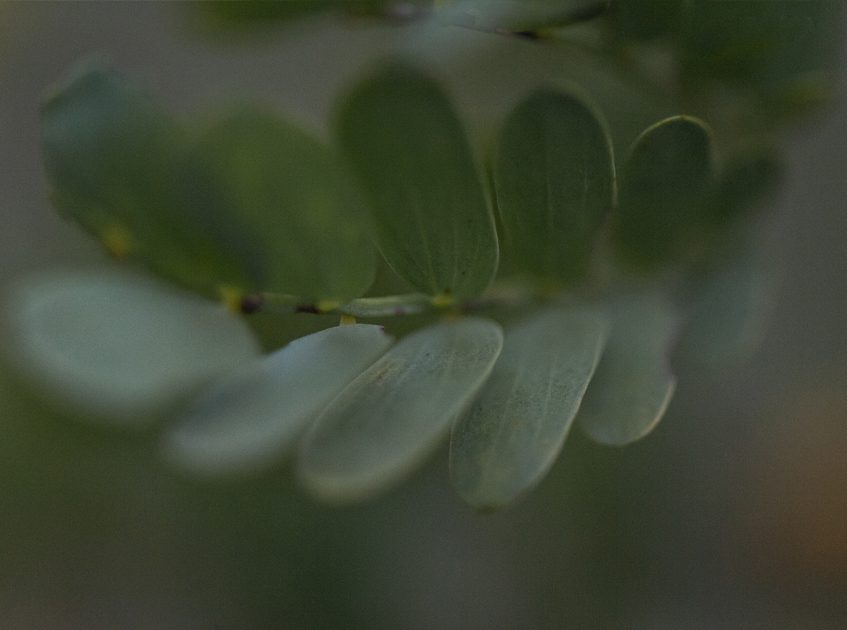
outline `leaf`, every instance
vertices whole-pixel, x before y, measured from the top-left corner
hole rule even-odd
[[[174,290],[136,275],[111,271],[63,271],[33,276],[15,288],[7,302],[10,326],[9,349],[20,370],[64,408],[97,419],[128,423],[157,413],[179,400],[205,381],[238,366],[258,354],[258,346],[246,324],[218,305]]]
[[[352,501],[367,498],[389,487],[406,475],[430,453],[449,429],[450,424],[468,405],[487,378],[502,347],[502,331],[497,323],[477,318],[467,318],[458,321],[438,324],[423,329],[403,339],[347,387],[323,412],[306,437],[299,455],[299,474],[306,487],[320,498],[336,501]]]
[[[578,417],[579,425],[588,436],[601,444],[621,446],[640,439],[653,430],[663,415],[674,391],[676,380],[670,369],[670,350],[677,331],[677,317],[671,306],[659,296],[648,294],[620,295],[612,304],[612,332],[605,351],[583,401]]]
[[[693,298],[690,303],[687,318],[674,357],[685,365],[696,365],[717,368],[739,360],[756,348],[765,333],[778,293],[779,275],[772,260],[762,252],[747,246],[736,259],[713,271],[700,280]]]
[[[446,0],[439,5],[437,12],[439,19],[445,23],[460,25],[467,28],[496,32],[508,31],[515,32],[532,32],[549,28],[554,28],[592,19],[602,14],[610,4],[610,0]]]
[[[596,235],[614,201],[614,167],[610,139],[604,125],[590,108],[574,97],[549,90],[540,90],[522,103],[510,114],[500,132],[494,169],[495,185],[505,250],[516,267],[541,278],[570,281],[583,277],[587,272]]]
[[[710,130],[701,120],[685,116],[677,116],[660,122],[647,129],[635,143],[621,173],[620,196],[615,235],[619,253],[624,260],[642,267],[653,267],[674,257],[679,257],[686,251],[690,238],[698,232],[708,220],[708,200],[714,184],[713,150]]]
[[[444,294],[458,300],[479,295],[490,283],[497,269],[498,251],[492,215],[462,126],[441,88],[431,79],[410,67],[391,65],[361,84],[341,105],[336,128],[341,146],[361,186],[373,215],[377,246],[395,271],[419,290],[430,295]]]
[[[185,132],[149,95],[118,74],[89,63],[80,65],[46,102],[42,110],[42,127],[44,154],[54,202],[64,214],[100,239],[113,255],[138,257],[159,274],[194,288],[209,292],[224,284],[244,284],[249,273],[242,252],[230,246],[226,232],[204,221],[202,211],[182,187],[180,172],[186,146]]]
[[[607,323],[603,313],[592,307],[574,306],[553,308],[534,315],[506,331],[503,351],[490,377],[470,411],[453,426],[450,452],[450,467],[453,484],[468,503],[479,509],[496,509],[508,504],[537,484],[549,470],[560,451],[601,354],[605,342]]]
[[[358,324],[334,327],[298,339],[272,354],[252,362],[218,380],[197,397],[175,425],[164,435],[163,448],[167,458],[182,468],[201,474],[251,473],[266,469],[285,456],[308,423],[351,381],[378,358],[393,341],[379,326]]]
[[[374,280],[375,261],[363,214],[339,165],[327,147],[301,130],[269,114],[246,108],[225,116],[203,134],[193,151],[194,161],[201,167],[193,173],[198,194],[206,191],[204,198],[209,213],[224,222],[239,222],[244,237],[260,260],[261,275],[253,289],[291,294],[305,300],[342,302],[361,296]]]

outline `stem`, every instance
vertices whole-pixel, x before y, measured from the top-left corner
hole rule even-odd
[[[456,303],[445,299],[441,296],[430,296],[418,293],[375,297],[359,298],[344,304],[329,302],[305,302],[292,295],[268,293],[245,296],[241,301],[241,312],[247,314],[255,312],[263,312],[282,315],[289,314],[335,314],[365,319],[379,319],[389,317],[435,313],[467,313],[493,309],[515,308],[537,302],[546,297],[545,293],[528,288],[502,284],[493,287],[482,296]]]

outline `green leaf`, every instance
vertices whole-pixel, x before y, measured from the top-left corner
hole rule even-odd
[[[596,235],[612,206],[614,198],[614,169],[611,142],[605,127],[593,110],[576,98],[549,90],[540,90],[522,103],[510,114],[500,132],[494,169],[495,185],[505,251],[514,267],[545,279],[571,281],[582,278],[587,272]]]
[[[193,150],[194,161],[201,166],[194,173],[196,189],[207,191],[204,199],[209,213],[223,222],[240,224],[243,238],[252,245],[254,254],[260,258],[261,276],[252,289],[290,294],[306,300],[343,302],[361,296],[374,280],[375,256],[367,234],[365,216],[340,166],[328,148],[305,132],[269,114],[246,108],[229,114],[205,132]]]
[[[502,348],[502,331],[497,323],[477,318],[467,318],[425,328],[403,339],[345,389],[322,414],[307,436],[299,455],[299,473],[303,482],[312,493],[326,500],[351,501],[369,497],[389,487],[406,475],[430,453],[449,429],[450,424],[469,404],[487,378]]]
[[[94,419],[128,423],[155,414],[189,394],[192,389],[258,355],[258,346],[247,326],[221,306],[134,275],[112,271],[64,271],[37,275],[19,284],[6,301],[11,330],[7,340],[13,359],[27,377],[62,407]]]
[[[503,351],[488,381],[470,411],[453,426],[450,450],[450,467],[453,484],[468,503],[479,509],[493,509],[505,506],[537,484],[550,469],[561,449],[604,346],[607,326],[605,316],[594,307],[572,306],[546,310],[506,330]]]
[[[690,301],[688,315],[674,357],[685,365],[695,365],[717,368],[741,359],[757,347],[764,334],[777,298],[779,275],[773,264],[773,260],[762,252],[748,246],[731,263],[709,273],[698,281],[694,297]]]
[[[505,31],[518,32],[529,32],[562,26],[592,19],[602,14],[610,4],[610,0],[445,0],[438,6],[438,17],[443,22],[479,30],[497,32]]]
[[[278,351],[248,364],[211,385],[195,399],[177,423],[164,435],[163,448],[167,458],[188,471],[203,474],[252,473],[266,469],[285,456],[308,423],[351,381],[378,358],[393,341],[379,326],[358,324],[335,327],[297,339]]]
[[[658,295],[646,294],[621,295],[612,304],[612,332],[605,351],[579,411],[578,422],[585,433],[597,442],[608,445],[621,446],[642,438],[655,428],[665,411],[674,391],[676,380],[669,367],[671,347],[677,331],[677,317],[671,305]]]
[[[189,191],[183,190],[180,176],[186,143],[184,131],[148,94],[117,74],[90,64],[81,64],[47,101],[41,111],[44,154],[54,201],[64,214],[100,239],[111,253],[119,257],[127,255],[139,258],[159,274],[195,288],[210,292],[220,285],[245,283],[248,273],[242,252],[231,245],[226,232],[207,222]]]
[[[373,212],[377,244],[383,255],[396,272],[419,290],[430,295],[444,294],[459,300],[477,295],[489,285],[496,271],[498,258],[497,242],[492,215],[462,126],[441,88],[431,79],[409,67],[393,64],[364,82],[342,103],[337,126],[337,136]]]
[[[647,129],[636,141],[622,170],[620,182],[620,195],[615,234],[619,253],[624,260],[642,267],[651,267],[684,254],[691,238],[697,234],[708,220],[708,201],[714,185],[714,162],[711,132],[701,120],[684,116],[677,116],[660,122]]]

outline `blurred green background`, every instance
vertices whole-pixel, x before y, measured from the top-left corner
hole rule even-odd
[[[127,433],[94,427],[47,412],[6,366],[0,375],[0,629],[405,628],[787,628],[847,628],[847,232],[843,167],[847,153],[847,68],[841,65],[832,105],[785,138],[788,178],[761,238],[784,270],[779,302],[758,352],[722,371],[682,370],[671,411],[653,435],[622,451],[594,446],[574,431],[551,475],[522,504],[496,515],[475,515],[449,488],[444,450],[409,482],[377,502],[333,510],[313,503],[298,490],[284,468],[258,482],[200,483],[183,478],[158,461],[155,429]],[[152,84],[174,110],[188,114],[218,102],[248,100],[271,104],[316,129],[322,130],[334,96],[376,56],[399,47],[439,55],[466,111],[481,102],[495,110],[503,77],[526,75],[504,66],[502,51],[485,49],[487,38],[469,34],[461,43],[424,41],[414,29],[345,28],[331,19],[319,19],[231,40],[205,30],[186,7],[170,3],[11,2],[0,6],[0,279],[4,287],[29,270],[101,261],[96,244],[56,216],[48,201],[39,152],[38,107],[44,93],[80,56],[103,53],[117,68]],[[468,71],[467,58],[488,59],[491,73]],[[628,142],[627,104],[622,102],[618,136]]]

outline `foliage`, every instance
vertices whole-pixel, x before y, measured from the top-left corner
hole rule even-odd
[[[816,30],[815,46],[806,46],[810,23],[823,29],[837,9],[827,2],[692,3],[681,0],[534,0],[530,2],[333,2],[267,3],[250,1],[199,5],[221,25],[282,21],[315,12],[340,11],[383,21],[422,21],[434,28],[518,38],[543,50],[586,45],[597,60],[633,75],[646,91],[658,91],[671,117],[638,121],[643,133],[623,152],[605,115],[615,109],[587,86],[549,85],[519,96],[487,147],[476,138],[438,76],[420,60],[389,60],[339,97],[329,143],[273,112],[248,106],[228,111],[205,126],[175,119],[152,95],[101,64],[83,62],[47,98],[42,114],[46,168],[56,208],[94,236],[113,257],[148,268],[159,281],[109,271],[51,274],[31,279],[15,294],[10,319],[19,331],[13,353],[27,373],[80,413],[122,421],[158,415],[177,418],[163,433],[162,454],[176,466],[201,475],[258,474],[293,455],[303,486],[320,498],[343,502],[369,497],[399,482],[450,433],[450,475],[459,494],[478,509],[506,506],[538,483],[553,464],[574,422],[599,443],[623,445],[649,434],[665,412],[676,383],[668,361],[677,338],[677,355],[714,364],[748,342],[749,320],[757,322],[770,294],[755,279],[745,235],[756,207],[778,182],[778,158],[771,137],[788,118],[809,110],[830,62],[833,36]],[[288,318],[296,313],[337,314],[342,323],[261,356],[242,316],[258,310]],[[378,327],[354,322],[413,314],[412,331],[396,343]],[[418,293],[384,294],[373,279],[387,265],[390,283]],[[657,53],[672,61],[654,67]]]

